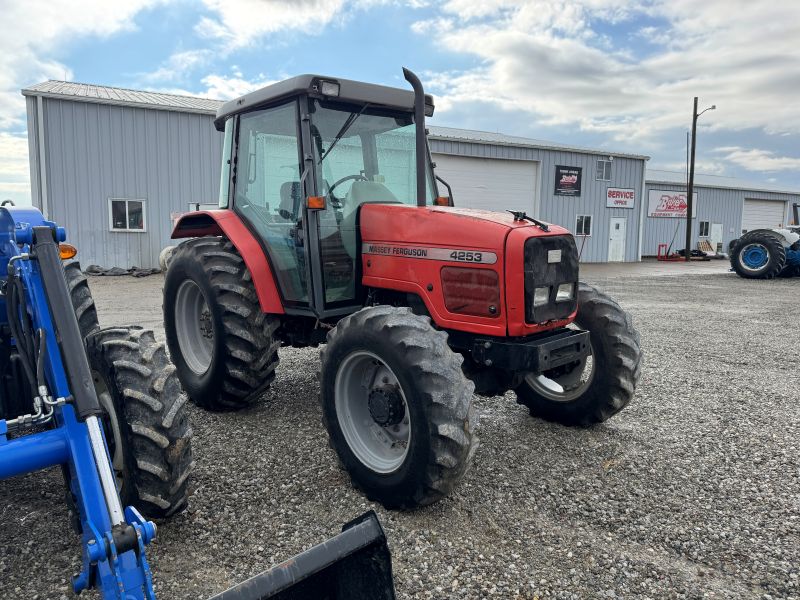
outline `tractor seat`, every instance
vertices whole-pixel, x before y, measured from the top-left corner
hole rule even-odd
[[[343,244],[347,252],[352,259],[356,259],[356,237],[355,232],[358,209],[363,204],[372,203],[395,204],[400,203],[396,196],[382,183],[360,180],[353,182],[343,204],[343,215],[340,226]]]
[[[292,222],[297,221],[300,210],[302,199],[302,191],[300,181],[289,181],[282,184],[280,190],[280,203],[278,209],[278,214],[285,219]]]

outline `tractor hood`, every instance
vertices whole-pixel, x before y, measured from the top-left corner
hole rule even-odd
[[[526,315],[529,307],[533,311],[533,281],[543,282],[554,291],[561,283],[578,282],[578,258],[574,240],[566,229],[547,225],[548,231],[528,220],[517,220],[509,213],[447,207],[420,207],[392,204],[363,204],[360,209],[362,282],[366,287],[381,288],[410,293],[422,299],[430,316],[439,327],[495,336],[523,336],[539,333],[545,329],[564,326],[573,316],[574,306],[566,304],[538,306],[535,314]]]
[[[418,207],[399,205],[365,204],[360,210],[360,229],[363,242],[378,241],[457,247],[471,247],[502,252],[506,236],[514,229],[535,228],[537,235],[562,235],[570,233],[562,227],[549,225],[550,232],[545,232],[529,220],[516,220],[511,213],[452,207]]]

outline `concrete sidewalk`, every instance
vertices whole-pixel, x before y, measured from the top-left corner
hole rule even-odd
[[[719,259],[713,259],[709,261],[673,262],[661,262],[654,259],[644,259],[640,262],[632,263],[581,263],[580,267],[582,279],[591,278],[610,278],[642,276],[712,275],[731,273],[729,260]]]

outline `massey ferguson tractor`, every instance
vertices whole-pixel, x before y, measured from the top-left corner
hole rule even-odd
[[[729,244],[731,268],[741,277],[752,279],[771,279],[775,277],[791,277],[800,276],[800,204],[793,203],[793,225],[785,228],[751,230]]]
[[[435,502],[450,493],[464,475],[477,444],[473,393],[492,397],[511,391],[532,415],[571,426],[603,422],[630,403],[641,371],[640,339],[629,317],[614,300],[579,281],[577,246],[568,231],[519,212],[455,209],[452,198],[439,196],[426,138],[425,117],[433,114],[434,104],[413,72],[403,70],[414,91],[314,75],[295,76],[227,103],[218,110],[215,125],[225,135],[219,209],[185,214],[175,225],[172,238],[188,238],[175,251],[164,281],[164,313],[167,342],[184,388],[196,404],[211,410],[236,410],[254,403],[274,381],[280,345],[302,347],[326,344],[320,355],[319,375],[322,417],[332,445],[356,486],[388,508],[410,508]]]

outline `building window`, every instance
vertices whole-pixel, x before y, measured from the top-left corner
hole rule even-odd
[[[699,236],[702,237],[709,237],[710,222],[706,221],[700,221],[699,226]]]
[[[591,236],[592,215],[578,215],[576,221],[575,236]]]
[[[596,176],[596,180],[611,181],[611,175],[612,161],[599,159],[597,161]]]
[[[146,232],[146,210],[145,201],[141,199],[129,199],[109,198],[109,226],[111,231],[136,232]]]

